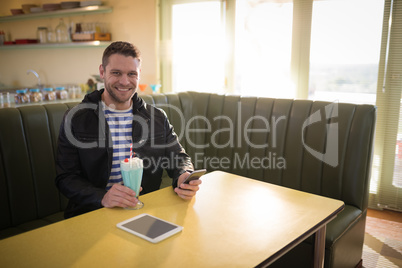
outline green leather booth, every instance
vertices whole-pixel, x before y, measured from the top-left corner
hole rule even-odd
[[[148,103],[161,108],[166,112],[182,144],[193,159],[196,169],[205,168],[209,171],[222,170],[258,180],[345,201],[345,208],[327,227],[325,261],[325,267],[355,267],[361,261],[367,208],[376,114],[376,106],[301,100],[263,98],[190,92],[140,96]],[[0,109],[0,239],[12,235],[61,220],[66,200],[57,190],[54,183],[55,173],[55,155],[59,128],[64,112],[77,103],[49,104]],[[310,237],[276,262],[271,267],[312,267],[314,237]],[[164,185],[170,184],[164,180]]]

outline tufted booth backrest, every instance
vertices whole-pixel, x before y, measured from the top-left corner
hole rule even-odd
[[[49,104],[47,105],[27,106],[18,108],[0,109],[0,214],[0,229],[2,229],[38,219],[61,211],[65,208],[66,199],[59,194],[54,182],[56,173],[55,164],[55,158],[57,139],[64,112],[75,104]]]
[[[190,155],[197,169],[206,168],[210,171],[218,169],[259,180],[338,199],[363,211],[367,208],[368,192],[376,113],[376,108],[371,105],[337,104],[300,100],[247,97],[191,92],[185,92],[176,94],[161,94],[140,96],[147,102],[163,109],[167,114],[182,144]],[[26,222],[41,218],[63,210],[66,204],[65,198],[59,194],[54,184],[55,172],[55,154],[60,123],[66,110],[78,103],[50,104],[7,109],[0,109],[0,214],[0,230]],[[328,153],[334,151],[327,144],[336,144],[336,165],[330,161],[335,159]],[[320,159],[312,155],[315,151],[325,157]]]
[[[361,105],[303,100],[280,99],[248,97],[191,92],[185,92],[176,94],[164,94],[143,96],[145,101],[164,109],[187,151],[193,159],[197,169],[206,168],[210,171],[218,169],[271,183],[341,200],[363,211],[367,208],[370,171],[376,115],[376,107],[372,105]]]

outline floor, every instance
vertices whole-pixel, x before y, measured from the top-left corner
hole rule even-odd
[[[383,211],[369,209],[366,224],[366,229],[364,246],[363,251],[363,268],[397,268],[402,267],[402,213],[388,210],[381,210]]]

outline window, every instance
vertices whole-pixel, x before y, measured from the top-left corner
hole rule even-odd
[[[293,4],[291,1],[266,1],[236,0],[235,29],[235,77],[234,75],[235,92],[244,95],[248,95],[289,98],[295,98],[295,88],[292,83],[290,75],[291,53],[292,38]]]
[[[224,19],[222,15],[222,2],[216,1],[190,1],[173,1],[172,5],[165,10],[171,19],[167,24],[171,25],[171,35],[166,38],[171,45],[171,51],[170,64],[169,68],[171,73],[170,77],[163,76],[162,86],[175,92],[186,91],[213,92],[225,93],[225,59],[224,46],[225,40],[224,23]]]
[[[366,103],[375,104],[376,98],[378,72],[380,53],[383,12],[384,8],[384,0],[327,0],[325,1],[314,1],[313,5],[311,38],[310,57],[309,92],[309,98],[318,100]]]
[[[402,47],[400,41],[402,37],[402,26],[399,21],[402,16],[402,9],[397,1],[385,0],[384,13],[380,60],[379,69],[377,97],[376,105],[378,106],[375,147],[374,155],[373,172],[371,179],[369,205],[375,207],[402,210],[402,164],[400,150],[400,146],[402,134],[402,112],[401,98],[402,88],[401,84],[402,62]]]

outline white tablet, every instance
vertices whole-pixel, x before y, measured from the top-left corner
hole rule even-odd
[[[157,243],[181,231],[183,227],[144,213],[137,216],[124,221],[117,224],[117,227],[140,237],[149,241],[153,243]]]

